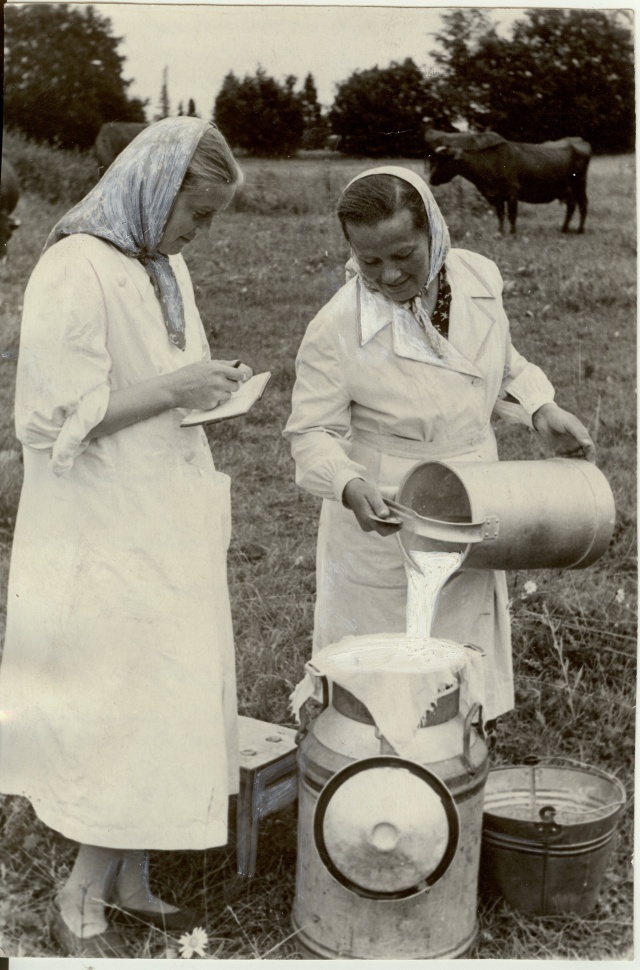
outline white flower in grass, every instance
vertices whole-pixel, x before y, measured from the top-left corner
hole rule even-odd
[[[530,580],[524,584],[524,595],[530,595],[536,592],[538,588],[536,583],[534,581]]]
[[[615,602],[619,604],[624,603],[625,599],[625,593],[623,588],[619,588],[616,592],[615,597]]]
[[[208,943],[208,936],[206,931],[200,927],[196,927],[189,933],[183,934],[178,941],[180,946],[180,957],[184,959],[189,959],[195,954],[201,957],[205,957],[205,949]]]

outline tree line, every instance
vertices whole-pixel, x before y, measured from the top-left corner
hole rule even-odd
[[[418,157],[424,154],[424,125],[443,130],[494,130],[510,140],[540,142],[578,134],[591,143],[595,152],[633,151],[635,143],[633,36],[625,11],[528,8],[514,24],[509,37],[500,37],[485,11],[462,7],[445,14],[430,55],[433,67],[423,70],[411,59],[359,71],[337,84],[332,106],[321,107],[314,79],[309,72],[300,85],[293,74],[279,81],[261,68],[241,79],[229,71],[216,97],[212,116],[234,148],[262,156],[289,156],[301,149],[323,148],[330,144],[349,155]],[[68,148],[89,149],[104,121],[145,121],[148,102],[127,95],[131,81],[123,78],[124,57],[117,53],[122,39],[113,35],[111,21],[89,6],[29,4],[5,8],[5,66],[4,119],[7,126],[19,128],[29,137]],[[157,118],[170,113],[167,73],[165,69]],[[191,98],[186,111],[181,102],[178,114],[197,114]]]

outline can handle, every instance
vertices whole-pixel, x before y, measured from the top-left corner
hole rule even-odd
[[[328,679],[326,675],[322,674],[318,668],[314,665],[312,660],[308,660],[305,665],[305,669],[314,677],[318,680],[321,686],[322,694],[322,699],[321,703],[323,712],[329,705],[329,701],[330,697],[329,692]]]
[[[435,519],[421,515],[409,507],[398,503],[394,500],[385,498],[385,503],[402,521],[404,527],[418,535],[441,541],[462,544],[477,543],[487,539],[497,539],[499,531],[499,519],[495,516],[490,516],[480,521],[468,523],[458,523]]]
[[[479,703],[475,703],[470,708],[465,718],[463,728],[463,745],[462,760],[467,770],[470,774],[475,774],[478,769],[472,763],[470,757],[472,721],[477,713],[481,731],[482,729],[482,707]]]

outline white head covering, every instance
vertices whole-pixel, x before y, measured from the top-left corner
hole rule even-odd
[[[430,253],[430,268],[428,278],[424,285],[425,290],[437,276],[444,263],[450,247],[450,238],[447,226],[435,199],[424,179],[411,169],[399,166],[383,166],[370,169],[358,175],[350,181],[341,194],[341,198],[350,186],[362,179],[376,175],[390,175],[408,182],[419,193],[425,208],[429,229]]]
[[[119,155],[96,186],[54,226],[45,244],[44,251],[66,236],[77,233],[86,233],[107,240],[127,255],[142,261],[150,276],[160,303],[169,339],[181,349],[185,347],[185,321],[181,294],[168,257],[157,251],[175,200],[180,190],[193,154],[209,123],[198,118],[182,117],[163,119],[143,130]]]
[[[449,231],[436,201],[426,183],[417,173],[410,169],[398,166],[381,166],[361,173],[349,182],[340,197],[357,181],[375,175],[391,175],[408,182],[419,193],[425,208],[429,230],[430,256],[430,267],[427,279],[420,293],[402,305],[411,312],[423,331],[426,342],[430,351],[439,361],[450,361],[454,352],[445,339],[434,327],[422,303],[421,295],[437,276],[445,262],[450,246]],[[389,299],[363,276],[356,257],[353,253],[346,267],[347,279],[355,272],[363,286]]]

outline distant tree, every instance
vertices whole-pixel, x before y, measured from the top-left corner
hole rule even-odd
[[[247,75],[240,81],[231,71],[225,78],[214,105],[214,120],[232,146],[244,149],[250,154],[262,156],[282,156],[294,154],[301,146],[304,129],[303,109],[293,89],[297,79],[291,74],[282,85],[268,75],[261,67],[254,76]]]
[[[487,14],[478,8],[457,9],[441,16],[442,28],[434,37],[443,49],[430,52],[436,66],[433,83],[434,91],[453,117],[466,121],[473,127],[482,128],[487,109],[487,93],[491,85],[491,73],[479,70],[479,45],[489,46],[500,43],[494,28]],[[500,63],[497,56],[491,67]],[[431,127],[440,128],[434,122]]]
[[[132,82],[121,77],[125,58],[116,52],[122,38],[112,36],[111,21],[95,12],[95,8],[36,3],[4,6],[5,46],[4,77],[4,122],[6,126],[20,128],[29,138],[58,144],[64,148],[90,148],[102,123],[114,120],[145,121],[145,102],[127,97],[127,89]]]
[[[188,102],[188,109],[186,113],[188,117],[200,117],[197,113],[195,103],[191,97]],[[178,116],[185,116],[184,106],[182,101],[180,101],[178,107]]]
[[[443,98],[451,99],[454,89],[458,92],[458,110],[474,128],[490,128],[513,140],[540,142],[578,134],[591,143],[595,151],[631,151],[635,142],[634,52],[631,31],[616,11],[537,8],[526,11],[523,19],[516,21],[511,38],[499,38],[492,28],[465,37],[467,11],[459,11],[461,20],[455,22],[452,15],[445,16],[445,29],[436,37],[445,52],[433,52],[443,74],[440,86]]]
[[[323,115],[321,106],[318,100],[317,90],[313,76],[310,72],[305,78],[302,89],[298,96],[303,112],[304,129],[302,143],[302,147],[306,149],[319,149],[325,146],[331,130],[328,121]]]
[[[412,60],[408,58],[402,63],[392,62],[387,69],[374,68],[355,72],[345,81],[340,83],[329,117],[333,133],[340,137],[339,150],[344,153],[377,156],[420,156],[424,154],[423,117],[428,115],[436,128],[451,122],[450,113],[433,94],[432,86]]]
[[[153,119],[157,121],[169,117],[170,113],[170,105],[168,89],[168,68],[165,66],[163,70],[161,92],[160,94],[159,109]]]

